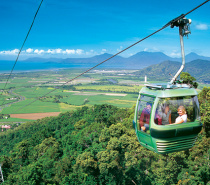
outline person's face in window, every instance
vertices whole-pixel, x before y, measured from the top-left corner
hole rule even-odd
[[[178,113],[180,116],[184,115],[184,114],[183,110],[180,110],[179,108]]]
[[[146,108],[149,112],[151,109],[151,105],[149,104],[147,104]]]
[[[168,113],[170,108],[169,107],[168,105],[165,109],[165,114],[167,114]]]

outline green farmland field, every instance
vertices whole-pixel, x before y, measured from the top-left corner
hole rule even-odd
[[[142,87],[143,82],[140,83],[137,78],[131,77],[126,75],[122,76],[117,76],[117,72],[112,72],[98,73],[98,71],[85,74],[83,77],[73,81],[73,83],[63,86],[64,83],[82,72],[82,70],[62,70],[58,71],[49,71],[37,72],[17,73],[13,74],[0,98],[0,103],[16,102],[13,104],[1,107],[0,112],[2,114],[16,114],[39,113],[62,112],[71,111],[83,106],[92,106],[96,104],[108,104],[123,108],[131,108],[136,102],[139,91]],[[10,118],[7,120],[0,120],[0,122],[18,122],[27,121],[27,120],[16,118]],[[0,85],[0,90],[4,88],[7,77],[7,75],[2,75],[2,79]],[[13,98],[17,97],[20,99],[6,100],[9,98]]]
[[[138,93],[142,86],[135,86],[137,85],[131,86],[127,86],[111,85],[85,85],[81,86],[76,86],[76,90],[91,90],[111,92],[123,92],[134,93]]]
[[[93,95],[89,94],[91,95],[71,95],[71,96],[67,98],[61,99],[62,102],[66,102],[72,105],[80,106],[82,105],[86,105],[103,104],[107,104],[105,103],[119,105],[119,107],[123,107],[124,104],[124,107],[131,107],[133,106],[129,104],[135,104],[136,101],[137,95],[135,96],[136,98],[132,98],[128,95],[124,96],[126,97],[120,96],[113,96],[102,94],[97,95]]]
[[[5,125],[3,124],[14,122],[14,123],[16,122],[19,123],[20,122],[33,121],[28,119],[12,118],[11,117],[8,119],[0,119],[0,125]]]
[[[27,113],[36,113],[53,112],[60,112],[59,105],[55,103],[49,102],[43,102],[38,100],[34,102],[33,103],[34,99],[28,99],[17,103],[15,103],[8,107],[4,108],[1,112],[2,114],[6,114]],[[30,104],[31,103],[33,104]],[[28,105],[29,104],[31,105]]]
[[[117,106],[126,108],[131,107],[135,104],[138,93],[133,94],[119,93],[109,93],[100,91],[100,94],[98,91],[92,92],[87,92],[83,91],[80,93],[77,91],[72,91],[70,92],[57,89],[48,95],[52,97],[44,101],[37,100],[38,97],[42,96],[47,93],[48,93],[53,89],[45,88],[20,88],[14,92],[20,94],[26,98],[25,100],[13,104],[8,107],[6,107],[0,112],[3,114],[26,113],[33,113],[56,112],[61,112],[70,110],[75,109],[79,106],[91,106],[95,104],[109,104]],[[63,98],[59,99],[59,104],[52,101],[54,97],[58,96],[60,94]],[[59,106],[60,103],[66,103],[66,106]]]

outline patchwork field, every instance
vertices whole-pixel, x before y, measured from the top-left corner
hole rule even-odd
[[[131,85],[129,86],[123,85],[125,86],[121,85],[84,85],[82,86],[75,86],[76,90],[92,90],[101,91],[116,92],[120,92],[125,93],[123,92],[134,93],[138,93],[140,89],[143,86],[137,85],[139,86],[135,85]]]
[[[7,84],[6,89],[4,89],[6,80],[8,78],[8,74],[0,74],[0,91],[2,92],[0,98],[0,114],[10,114],[10,119],[0,119],[0,122],[21,122],[38,119],[50,116],[57,116],[60,112],[73,111],[84,106],[92,106],[96,104],[108,104],[123,108],[130,108],[135,104],[140,90],[144,85],[144,81],[140,80],[131,73],[135,71],[123,70],[95,70],[88,73],[69,84],[63,85],[68,81],[83,72],[83,69],[65,69],[67,70],[18,73],[13,73]]]
[[[57,116],[61,113],[59,112],[51,112],[47,113],[38,113],[22,114],[10,114],[10,117],[13,118],[27,119],[31,120],[35,120],[45,118],[43,117]]]

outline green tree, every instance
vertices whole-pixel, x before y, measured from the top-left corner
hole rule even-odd
[[[197,82],[193,82],[197,80],[193,77],[187,72],[182,72],[180,76],[180,80],[182,80],[182,83],[186,84],[192,87],[197,88],[198,87],[198,83]]]
[[[33,155],[34,160],[37,160],[42,157],[46,157],[48,158],[57,160],[61,154],[61,152],[59,144],[56,140],[55,138],[51,137],[44,139],[41,144],[37,145],[34,149],[35,153]]]
[[[77,170],[82,170],[84,173],[89,174],[94,174],[96,169],[97,169],[97,162],[94,158],[94,155],[89,152],[83,152],[82,154],[78,155],[78,156],[76,160],[76,164],[74,166],[74,170],[79,171]]]
[[[207,137],[210,137],[210,87],[204,87],[200,93],[199,93],[198,97],[200,105],[201,118],[204,125],[204,127],[206,134]]]
[[[11,153],[12,153],[12,157],[13,161],[16,161],[16,170],[20,168],[22,166],[28,165],[29,164],[29,160],[30,152],[32,148],[32,146],[30,142],[30,140],[23,140],[23,141],[19,143],[16,145]]]
[[[179,174],[178,177],[178,184],[182,185],[195,184],[203,184],[205,185],[210,183],[210,147],[209,149],[210,143],[210,138],[206,138],[204,134],[199,134],[198,139],[193,148],[189,150],[189,153],[185,160],[186,165]]]

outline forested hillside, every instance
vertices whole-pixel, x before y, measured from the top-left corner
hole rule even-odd
[[[139,71],[135,72],[135,76],[136,75],[143,77],[147,74],[148,80],[167,80],[167,81],[171,80],[172,76],[174,76],[179,69],[181,65],[181,63],[180,62],[170,61],[164,61],[164,62],[154,65],[152,65]],[[204,82],[205,80],[209,81],[210,79],[209,75],[210,71],[210,61],[204,60],[196,60],[186,63],[185,68],[183,71],[183,72],[187,72],[189,73],[196,78],[196,80],[200,82]]]
[[[210,102],[210,88],[204,88],[198,97],[201,104],[201,112],[205,127],[199,135],[198,139],[193,148],[189,150],[165,155],[160,155],[150,151],[142,147],[137,140],[132,124],[134,113],[134,108],[130,109],[122,109],[109,105],[96,105],[90,108],[84,107],[74,112],[68,112],[55,117],[47,118],[24,124],[15,129],[0,133],[1,144],[0,159],[2,166],[5,181],[4,184],[35,184],[39,185],[43,184],[85,184],[89,185],[98,184],[102,185],[113,184],[124,184],[128,185],[145,184],[210,184],[210,141],[209,134]]]

